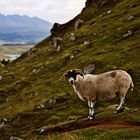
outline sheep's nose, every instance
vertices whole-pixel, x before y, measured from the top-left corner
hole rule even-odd
[[[69,82],[72,86],[74,84],[74,80],[75,79],[71,78],[70,77]]]
[[[71,79],[70,84],[72,84],[73,86],[74,82],[73,79],[72,81]]]

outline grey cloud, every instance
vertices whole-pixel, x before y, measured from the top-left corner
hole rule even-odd
[[[75,16],[81,11],[84,6],[84,4],[86,0],[0,0],[0,7],[1,11],[0,12],[6,14],[19,14],[23,15],[36,16],[47,20],[52,22],[56,22],[63,23],[69,20]]]

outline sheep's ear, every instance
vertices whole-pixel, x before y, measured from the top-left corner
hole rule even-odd
[[[78,69],[74,69],[75,73],[80,74],[78,75],[84,76],[83,72],[81,71],[83,70]]]

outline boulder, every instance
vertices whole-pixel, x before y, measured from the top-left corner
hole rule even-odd
[[[127,21],[131,21],[135,18],[134,15],[132,15],[128,17]]]
[[[84,21],[80,19],[77,19],[74,25],[75,32],[76,31],[77,31],[81,25]]]
[[[85,74],[89,74],[92,73],[95,68],[95,65],[93,64],[92,64],[88,65],[88,66],[84,68],[84,72]]]
[[[62,25],[58,23],[54,23],[53,28],[51,30],[51,34],[56,34],[54,33],[60,29],[58,28]]]

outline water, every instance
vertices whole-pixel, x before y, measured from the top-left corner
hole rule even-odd
[[[10,59],[14,59],[13,60],[17,59],[20,55],[21,54],[0,54],[0,55],[10,57]]]

